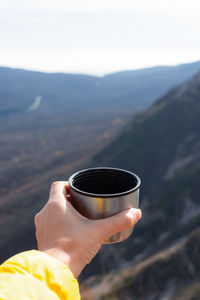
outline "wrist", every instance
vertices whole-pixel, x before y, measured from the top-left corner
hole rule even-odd
[[[44,252],[51,256],[57,260],[58,260],[67,266],[69,266],[70,257],[69,257],[68,253],[65,252],[58,248],[49,248],[49,249],[42,251]]]
[[[60,248],[50,248],[44,251],[42,251],[54,258],[67,266],[71,271],[75,278],[77,278],[81,272],[83,268],[80,263],[79,259],[77,259],[75,254],[73,253],[70,254]]]

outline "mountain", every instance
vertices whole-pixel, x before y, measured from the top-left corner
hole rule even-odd
[[[3,115],[26,112],[33,103],[37,97],[41,97],[41,101],[40,110],[55,112],[58,110],[60,111],[63,109],[63,105],[71,110],[79,109],[78,105],[80,105],[88,96],[88,92],[95,86],[95,82],[99,78],[85,75],[61,74],[52,74],[18,69],[0,68],[0,102],[1,106],[0,113]]]
[[[189,294],[193,286],[197,294],[196,279],[199,284],[199,272],[196,268],[199,264],[199,257],[194,253],[199,253],[200,207],[200,116],[200,72],[190,80],[179,87],[173,89],[160,99],[150,108],[136,117],[105,149],[95,156],[91,164],[96,166],[108,166],[124,168],[134,172],[142,178],[141,195],[141,206],[143,213],[143,218],[136,227],[132,237],[125,242],[114,245],[104,246],[100,254],[96,259],[96,264],[91,265],[85,270],[86,274],[93,273],[102,263],[104,270],[111,271],[116,278],[121,278],[121,283],[115,282],[115,286],[108,289],[101,299],[133,299],[131,295],[135,295],[136,299],[199,299],[192,296],[187,298],[181,297],[178,288],[185,288],[181,291]],[[163,292],[173,286],[173,293],[177,292],[177,297],[165,298]],[[92,290],[95,280],[100,284],[105,282],[97,278],[87,285]],[[138,266],[144,266],[144,273],[136,272]],[[165,263],[156,260],[164,254]],[[196,228],[195,243],[190,241]],[[127,274],[128,278],[120,277],[121,268],[123,274]],[[146,261],[152,262],[150,267],[145,266]],[[173,255],[172,249],[177,249],[177,253]],[[187,248],[188,254],[184,255],[185,248]],[[147,292],[152,291],[151,298]],[[183,242],[186,238],[188,246]],[[129,265],[131,269],[129,274]]]
[[[149,68],[130,71],[120,72],[108,75],[102,78],[102,89],[104,94],[107,94],[109,92],[110,97],[115,101],[120,102],[121,108],[125,105],[132,106],[144,109],[150,106],[156,99],[160,97],[173,87],[177,86],[189,79],[196,73],[199,72],[200,62],[196,62],[191,64],[183,64],[175,66],[161,66]],[[119,100],[123,98],[123,102]]]
[[[137,109],[142,109],[148,106],[157,98],[166,92],[169,88],[180,84],[188,79],[198,71],[200,70],[200,61],[197,62],[168,67],[155,67],[138,70],[121,72],[99,77],[83,75],[63,74],[54,74],[6,68],[0,68],[0,116],[25,112],[32,106],[37,99],[39,99],[40,112],[53,114],[60,113],[66,110],[71,113],[76,112],[83,112],[89,110],[105,109],[111,107],[121,109],[125,107]]]
[[[101,165],[108,165],[126,168],[139,174],[143,180],[143,186],[142,191],[144,196],[150,196],[158,182],[162,182],[162,189],[169,190],[167,187],[169,183],[174,184],[174,180],[186,181],[195,174],[198,173],[198,165],[200,157],[199,150],[200,106],[199,95],[200,97],[200,74],[198,73],[194,78],[178,88],[173,89],[157,102],[147,111],[138,115],[112,143],[94,158],[94,164]],[[156,201],[152,199],[153,203]]]

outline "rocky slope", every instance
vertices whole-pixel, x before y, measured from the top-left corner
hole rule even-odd
[[[140,207],[143,211],[143,218],[134,231],[133,236],[123,243],[103,247],[102,251],[91,266],[85,271],[86,275],[97,270],[112,272],[120,265],[125,266],[132,264],[134,268],[136,262],[140,261],[141,263],[153,255],[160,255],[161,251],[171,246],[180,239],[190,236],[191,232],[200,226],[200,144],[200,74],[198,74],[189,81],[183,85],[172,90],[153,105],[150,109],[136,117],[114,141],[95,157],[91,165],[103,165],[124,168],[139,174],[142,180]],[[165,268],[156,269],[155,274],[158,278],[151,283],[157,290],[161,286],[163,292],[172,279],[171,274],[176,271],[179,260],[179,255],[176,261],[172,260],[168,265],[169,271],[164,280],[161,273],[166,271]],[[182,285],[190,294],[190,288],[187,284],[195,284],[196,277],[191,272],[189,281],[182,279]],[[120,299],[132,299],[123,281],[120,292],[129,296]],[[161,294],[146,298],[140,293],[135,299],[161,299]],[[199,258],[191,253],[194,265],[199,265]],[[137,275],[134,279],[139,283],[141,276]],[[119,299],[115,297],[120,294],[114,294],[115,298],[104,298],[107,299]],[[151,282],[144,286],[148,290]],[[156,281],[162,277],[161,283]],[[197,237],[196,242],[198,247],[199,241]]]
[[[200,285],[200,261],[199,257],[200,249],[200,227],[187,236],[176,242],[171,246],[147,258],[140,262],[129,262],[129,265],[115,271],[108,275],[97,278],[93,277],[88,280],[81,286],[82,300],[128,300],[132,299],[153,300],[195,300],[199,299]]]

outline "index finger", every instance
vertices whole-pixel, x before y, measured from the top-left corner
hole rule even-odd
[[[68,191],[69,189],[69,185],[67,181],[56,181],[52,183],[50,190],[49,201],[59,201],[60,203],[60,199],[65,199],[66,201]]]

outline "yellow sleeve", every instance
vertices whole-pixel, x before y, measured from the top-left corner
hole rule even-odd
[[[68,267],[45,253],[34,250],[24,252],[16,255],[4,262],[0,267],[0,300],[27,300],[31,299],[38,300],[80,300],[79,288],[77,280],[76,280]]]

